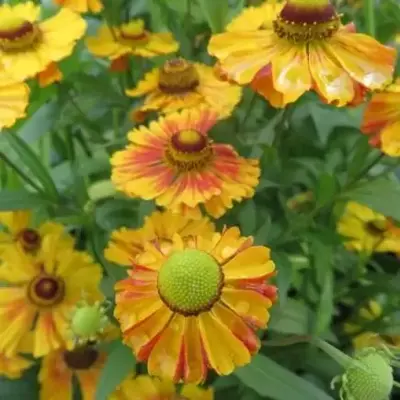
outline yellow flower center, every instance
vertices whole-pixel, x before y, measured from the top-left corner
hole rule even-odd
[[[32,229],[25,229],[18,233],[16,240],[22,245],[22,246],[25,251],[32,252],[37,250],[40,246],[41,242],[41,238],[39,234],[36,230]]]
[[[336,33],[340,26],[340,19],[334,7],[329,0],[288,0],[278,17],[273,23],[273,27],[276,34],[280,37],[288,40],[294,43],[301,43],[319,40],[324,40],[330,38]]]
[[[160,68],[159,81],[159,89],[164,92],[170,94],[178,94],[193,91],[199,84],[199,75],[194,65],[191,63],[181,58],[177,58],[165,62],[163,66]]]
[[[39,37],[40,33],[38,26],[17,16],[13,16],[0,20],[0,49],[7,52],[14,52],[32,47],[36,42]]]
[[[94,365],[97,360],[99,355],[98,351],[89,345],[82,346],[84,347],[79,347],[71,351],[65,351],[63,357],[64,357],[64,361],[70,369],[77,370],[85,370],[89,369]]]
[[[135,19],[126,24],[121,25],[119,29],[120,29],[120,40],[124,43],[128,45],[134,45],[143,44],[147,43],[148,39],[148,34],[144,27],[144,21]]]
[[[49,307],[54,306],[58,304],[64,299],[65,293],[65,282],[61,278],[45,273],[41,273],[33,278],[28,285],[27,292],[28,297],[31,302],[35,305],[41,307]]]
[[[160,297],[169,308],[174,311],[184,315],[197,315],[202,312],[209,310],[219,298],[224,280],[222,271],[216,260],[206,252],[195,249],[186,249],[184,250],[175,252],[169,256],[160,269],[158,277],[158,289]]]
[[[206,136],[194,130],[190,129],[188,130],[183,130],[174,134],[171,138],[166,150],[165,156],[168,163],[182,172],[194,170],[200,170],[207,166],[211,161],[213,157],[213,151],[210,142]]]
[[[383,236],[388,229],[388,221],[384,220],[374,220],[366,222],[365,227],[368,232],[373,236],[379,236],[379,237]]]

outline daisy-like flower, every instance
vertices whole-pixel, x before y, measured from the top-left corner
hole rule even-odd
[[[204,204],[206,211],[214,217],[219,217],[233,206],[233,202],[252,197],[260,175],[258,160],[241,158],[230,145],[214,143],[208,138],[208,132],[218,120],[218,113],[204,107],[185,110],[180,113],[169,114],[155,122],[150,123],[149,128],[143,127],[134,130],[128,134],[130,144],[122,151],[116,152],[112,158],[112,180],[117,189],[131,196],[149,200],[154,199],[158,205],[165,207],[176,213],[187,213],[196,219],[201,215],[199,205]]]
[[[167,380],[162,380],[158,378],[143,375],[137,377],[134,379],[128,379],[123,382],[115,393],[111,395],[109,400],[125,400],[129,399],[148,400],[177,400],[181,399],[190,400],[213,400],[214,397],[212,389],[202,389],[190,384],[184,386],[179,392],[171,381]],[[131,398],[134,393],[135,397]]]
[[[85,20],[77,14],[68,9],[62,9],[58,14],[44,21],[39,21],[40,7],[29,1],[24,3],[13,6],[6,4],[0,6],[0,68],[0,82],[13,80],[19,82],[36,75],[46,70],[50,64],[61,60],[71,54],[77,40],[83,36],[86,26]]]
[[[0,335],[0,351],[7,356],[13,356],[25,341],[32,339],[32,352],[35,357],[39,357],[63,346],[69,333],[69,321],[71,312],[83,294],[89,299],[94,301],[103,298],[98,288],[101,277],[101,268],[94,263],[88,254],[75,251],[69,246],[61,246],[59,235],[46,235],[42,240],[41,247],[35,255],[30,254],[15,246],[8,246],[2,253],[1,277],[6,286],[0,286],[0,324],[2,328]]]
[[[371,100],[366,109],[362,126],[362,131],[371,136],[370,143],[375,146],[380,147],[383,152],[390,156],[400,157],[400,77],[396,82],[391,85],[381,92],[373,95]]]
[[[89,12],[96,13],[100,12],[103,9],[103,5],[101,0],[54,0],[54,3],[80,13],[85,13]]]
[[[249,84],[275,107],[282,107],[297,100],[306,91],[315,90],[324,102],[333,103],[338,106],[344,106],[350,103],[356,104],[362,101],[366,90],[381,89],[391,81],[397,51],[381,44],[367,35],[355,33],[353,25],[342,26],[338,15],[333,5],[327,0],[288,0],[273,22],[273,30],[262,26],[264,7],[251,11],[253,22],[249,22],[249,18],[243,18],[243,24],[234,23],[234,30],[212,36],[208,51],[218,58],[220,68],[227,78],[243,85]],[[256,18],[257,12],[262,14]]]
[[[348,238],[345,244],[348,249],[369,254],[375,252],[391,252],[400,253],[400,232],[399,228],[395,226],[391,220],[383,215],[372,210],[364,205],[354,202],[349,202],[346,207],[345,211],[338,223],[337,229],[338,233]]]
[[[393,345],[397,347],[400,345],[400,335],[379,335],[379,333],[370,331],[365,331],[359,324],[352,322],[348,322],[344,324],[344,332],[353,335],[352,340],[353,347],[357,350],[360,350],[367,347],[379,347],[382,345]],[[372,322],[382,316],[382,307],[376,300],[370,300],[367,304],[367,306],[361,308],[358,313],[359,318],[367,323]]]
[[[106,24],[101,26],[96,36],[88,38],[86,42],[90,52],[96,56],[102,57],[106,57],[112,61],[111,69],[121,69],[121,65],[126,64],[123,62],[129,55],[133,55],[146,58],[150,58],[176,52],[179,47],[178,43],[169,32],[157,33],[151,33],[145,29],[144,21],[139,19],[135,19],[127,23],[111,28]]]
[[[15,244],[24,251],[29,252],[36,252],[40,248],[43,237],[48,234],[53,234],[59,236],[61,245],[73,248],[74,244],[74,240],[71,236],[64,234],[65,230],[64,226],[50,221],[46,222],[36,228],[31,224],[32,214],[28,211],[16,211],[12,212],[0,212],[0,227],[4,228],[2,232],[0,228],[0,253],[1,255],[1,249],[10,245],[11,244]],[[2,276],[0,270],[0,280]]]
[[[196,235],[204,236],[213,234],[215,231],[215,226],[205,216],[197,220],[193,220],[187,217],[167,211],[163,212],[156,211],[150,216],[146,217],[143,227],[138,230],[123,228],[113,232],[110,240],[104,254],[107,260],[123,266],[130,267],[139,253],[143,251],[146,243],[153,241],[157,239],[161,246],[171,246],[171,238],[174,233],[179,233],[184,239]]]
[[[128,278],[117,283],[115,287],[117,292],[115,314],[120,323],[125,343],[132,347],[139,361],[147,361],[149,374],[187,383],[199,383],[205,379],[209,368],[221,375],[228,375],[237,367],[249,363],[252,355],[259,350],[259,341],[254,330],[266,327],[269,317],[269,310],[276,298],[276,288],[266,283],[266,279],[274,274],[275,267],[268,248],[260,246],[252,246],[252,238],[241,237],[239,228],[231,228],[208,238],[194,236],[189,240],[185,240],[178,234],[173,234],[171,247],[163,247],[157,240],[145,246],[145,251],[138,255]]]
[[[159,111],[163,113],[167,113],[206,104],[207,105],[219,112],[222,118],[230,115],[233,109],[241,99],[241,88],[228,82],[218,79],[213,68],[204,64],[191,62],[181,58],[177,58],[165,62],[163,66],[154,69],[145,76],[144,80],[140,81],[136,88],[126,91],[127,95],[134,97],[138,97],[145,96],[144,104],[134,111],[134,118],[139,121],[142,121],[147,113],[153,111]]]
[[[26,84],[22,83],[15,83],[2,86],[0,86],[0,129],[11,127],[15,123],[17,119],[25,117],[25,111],[28,105],[30,92],[29,88]]]
[[[21,377],[24,371],[32,366],[33,362],[21,356],[17,355],[8,358],[5,354],[0,354],[0,376],[4,376],[10,379],[17,379]]]

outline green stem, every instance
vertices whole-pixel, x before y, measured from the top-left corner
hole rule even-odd
[[[365,168],[350,181],[346,184],[344,189],[346,190],[368,174],[369,171],[381,161],[384,157],[384,153],[379,153]]]
[[[41,187],[38,185],[32,180],[8,158],[7,158],[5,154],[0,152],[0,159],[1,159],[12,169],[27,183],[38,192],[43,194],[44,193]]]
[[[364,12],[367,28],[368,34],[374,37],[375,37],[376,33],[375,14],[375,0],[364,0]]]
[[[320,338],[314,338],[313,342],[319,349],[323,351],[333,359],[340,365],[345,369],[347,369],[350,364],[354,363],[354,360],[349,356]]]
[[[251,98],[245,111],[245,114],[243,118],[238,124],[237,129],[237,133],[241,133],[240,132],[245,126],[247,121],[251,114],[251,111],[257,98],[256,94],[254,91]]]

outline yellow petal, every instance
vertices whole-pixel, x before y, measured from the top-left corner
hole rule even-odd
[[[389,125],[381,131],[381,147],[383,152],[390,156],[395,157],[400,157],[400,119],[399,121]]]

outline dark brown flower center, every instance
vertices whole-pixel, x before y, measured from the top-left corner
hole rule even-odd
[[[67,365],[70,369],[77,370],[85,370],[89,369],[94,365],[97,360],[99,356],[98,351],[94,348],[90,346],[86,345],[87,346],[80,347],[71,351],[64,351],[64,360]]]
[[[21,244],[24,250],[29,251],[29,252],[37,250],[40,246],[41,242],[41,238],[39,234],[36,230],[27,228],[23,230],[17,235],[17,239]]]
[[[210,163],[213,157],[213,150],[207,137],[196,130],[189,129],[187,130],[183,130],[174,134],[171,138],[165,154],[167,162],[181,171],[200,170]]]
[[[36,42],[40,33],[38,26],[31,22],[24,20],[19,17],[15,17],[11,18],[7,18],[1,21],[0,22],[0,49],[6,52],[19,51],[33,46]]]
[[[311,41],[328,39],[336,33],[340,26],[340,19],[333,5],[327,0],[288,0],[278,17],[273,23],[273,27],[275,32],[280,38],[284,38],[295,43],[302,43]]]
[[[63,300],[65,293],[65,282],[59,277],[45,273],[41,273],[33,278],[29,284],[27,291],[28,297],[34,305],[41,307],[49,307],[54,306],[58,304]]]
[[[159,82],[159,87],[163,92],[171,94],[176,94],[188,92],[194,90],[199,84],[199,75],[194,65],[191,63],[181,58],[178,58],[167,61],[160,69]]]
[[[127,45],[132,46],[136,46],[141,44],[145,44],[148,40],[149,36],[147,31],[144,28],[144,22],[141,20],[133,20],[128,23],[124,24],[119,27],[119,39]]]

